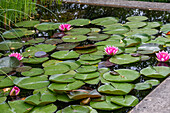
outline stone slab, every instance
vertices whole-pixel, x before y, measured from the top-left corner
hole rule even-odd
[[[154,10],[170,11],[170,3],[166,3],[150,2],[135,1],[119,0],[63,0],[63,2],[74,3],[79,3],[83,4],[96,5],[104,6],[119,7],[135,8],[141,9]]]
[[[170,113],[170,77],[169,77],[165,80],[156,88],[149,94],[137,105],[128,113]]]

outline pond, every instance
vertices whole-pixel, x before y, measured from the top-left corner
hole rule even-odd
[[[169,59],[165,62],[160,62],[156,54],[163,50],[170,53],[170,37],[169,33],[170,29],[170,13],[165,11],[152,11],[136,9],[120,8],[107,7],[73,4],[67,4],[57,5],[54,3],[51,5],[47,4],[50,10],[54,12],[53,14],[43,8],[37,8],[38,15],[35,16],[35,20],[28,21],[24,21],[16,23],[12,30],[2,31],[1,35],[2,39],[0,46],[1,53],[0,64],[1,75],[0,78],[0,96],[0,108],[4,113],[13,111],[32,112],[41,112],[72,113],[76,112],[81,113],[108,113],[112,112],[117,113],[125,113],[130,110],[161,82],[168,76],[170,75]],[[7,57],[13,52],[21,53],[23,58]],[[59,28],[60,25],[66,23],[71,25],[67,30]],[[116,52],[109,54],[110,50],[105,49],[111,46]],[[12,96],[11,89],[16,85],[19,89],[16,88]],[[17,93],[20,88],[19,94],[15,94]]]

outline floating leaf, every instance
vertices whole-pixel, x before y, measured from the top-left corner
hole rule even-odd
[[[131,82],[137,79],[140,75],[140,73],[134,70],[126,69],[119,69],[117,70],[113,70],[118,73],[116,74],[118,75],[114,75],[110,73],[112,72],[108,72],[103,75],[104,78],[109,81],[118,82]]]
[[[83,81],[86,80],[95,78],[99,77],[100,73],[99,75],[99,72],[96,72],[92,73],[88,73],[84,74],[76,73],[75,76],[76,79],[83,80]]]
[[[95,41],[99,41],[104,40],[110,37],[108,36],[110,35],[102,34],[97,34],[95,35],[91,35],[87,37],[88,40]]]
[[[61,24],[56,23],[58,24],[55,24],[51,22],[45,22],[47,23],[43,23],[35,25],[35,29],[36,27],[37,29],[42,31],[53,30],[57,29],[59,27],[56,27],[60,25]],[[56,26],[56,25],[57,25],[57,26]]]
[[[111,85],[101,85],[98,89],[99,92],[108,94],[121,95],[125,95],[129,93],[134,87],[134,84],[124,83],[111,83]]]
[[[76,105],[69,105],[69,106],[61,110],[61,112],[56,112],[59,113],[90,113],[90,111],[86,106]]]
[[[53,104],[48,104],[50,105],[40,106],[35,106],[37,107],[33,108],[33,111],[32,109],[30,113],[45,113],[49,112],[52,113],[56,111],[57,110],[57,106]]]
[[[127,54],[119,54],[121,55],[116,55],[110,58],[109,61],[113,63],[122,65],[123,64],[128,64],[132,63],[137,62],[140,60],[140,57],[132,57],[131,55]]]
[[[22,21],[15,24],[15,26],[20,27],[34,27],[35,25],[40,23],[40,21],[30,20],[32,21]]]
[[[44,70],[40,68],[32,68],[31,70],[20,73],[24,76],[36,76],[40,75],[44,73]]]
[[[127,22],[127,23],[123,25],[130,27],[130,29],[135,29],[146,26],[148,24],[145,22]]]
[[[48,80],[47,76],[38,76],[36,77],[24,77],[16,78],[13,82],[13,83],[21,88],[26,89],[40,89],[40,88],[48,86],[50,82]]]
[[[110,102],[112,101],[110,101],[113,96],[106,96],[106,100],[105,101],[95,102],[91,101],[90,104],[91,107],[96,109],[105,110],[114,110],[122,108],[122,106],[117,105],[113,103]]]
[[[133,106],[137,105],[139,101],[137,97],[131,95],[128,95],[124,96],[114,96],[111,98],[111,102],[112,102],[121,106],[129,106],[127,107],[132,106]]]
[[[55,44],[58,44],[64,42],[60,39],[49,39],[44,42],[47,44],[53,44],[51,45]]]
[[[170,67],[160,66],[152,66],[154,67],[148,66],[150,67],[145,68],[140,71],[140,73],[148,77],[157,78],[163,78],[167,77],[170,73],[169,74]]]
[[[164,25],[163,25],[160,30],[164,33],[168,33],[170,29],[170,24],[169,23]]]
[[[71,31],[66,32],[66,34],[79,36],[80,34],[81,36],[89,33],[90,31],[90,29],[88,28],[75,28],[73,29],[69,30]],[[65,35],[64,37],[66,37]]]
[[[77,26],[81,26],[88,25],[90,21],[89,19],[74,19],[76,20],[71,20],[66,23]]]
[[[76,80],[75,78],[74,80],[74,75],[68,74],[54,74],[56,75],[51,75],[49,79],[51,81],[58,83],[69,83],[77,81]]]
[[[98,69],[97,68],[96,66],[82,66],[80,67],[76,70],[78,74],[79,73],[87,73],[94,72]]]
[[[91,61],[101,59],[103,58],[103,55],[95,55],[89,54],[85,54],[80,56],[80,60],[86,60]]]
[[[114,17],[105,17],[101,18],[95,19],[91,21],[92,24],[103,25],[109,25],[113,23],[113,24],[118,22],[118,19]]]
[[[152,88],[152,85],[148,83],[137,83],[136,85],[135,83],[135,88],[133,89],[140,90],[144,90]]]
[[[147,26],[143,27],[146,28],[156,28],[161,26],[162,24],[162,22],[147,22]]]
[[[45,73],[43,74],[48,75],[61,74],[68,72],[70,70],[69,66],[68,66],[64,64],[55,64],[57,65],[45,67],[44,69]]]
[[[81,35],[69,35],[67,36],[63,36],[62,39],[64,42],[79,42],[83,41],[87,39],[87,36]]]
[[[153,79],[149,79],[151,80],[147,80],[143,83],[148,83],[152,85],[153,86],[155,86],[159,84],[161,82],[159,80]]]
[[[138,22],[139,21],[143,21],[149,19],[145,16],[130,16],[132,17],[128,17],[127,20],[132,21]]]
[[[15,40],[7,40],[0,42],[0,50],[13,50],[21,48],[23,45],[23,43]]]
[[[74,48],[80,44],[78,43],[61,43],[63,44],[58,44],[56,49],[59,50],[69,50]]]
[[[123,34],[129,32],[129,28],[125,26],[117,26],[117,27],[105,29],[104,30],[103,29],[104,33],[109,34]]]
[[[79,56],[79,54],[74,51],[70,50],[72,51],[58,51],[52,54],[51,57],[58,59],[72,59],[80,57]]]
[[[23,64],[24,63],[35,64],[39,64],[44,62],[48,60],[50,58],[46,57],[42,57],[44,58],[26,58],[22,59]]]
[[[13,86],[14,85],[13,80],[17,78],[16,76],[10,76],[6,77],[4,76],[0,76],[0,88],[5,88],[6,87]]]

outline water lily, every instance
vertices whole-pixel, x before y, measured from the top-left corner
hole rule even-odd
[[[61,24],[59,27],[60,30],[63,31],[69,31],[71,28],[70,29],[71,25],[69,24]]]
[[[9,57],[16,57],[19,61],[23,59],[23,58],[21,54],[17,52],[15,54],[14,52],[10,54]]]
[[[164,62],[169,60],[170,58],[170,54],[168,54],[168,51],[164,52],[166,51],[159,51],[159,53],[156,53],[157,59],[159,61]]]
[[[20,93],[20,89],[18,87],[14,86],[10,92],[10,96],[16,96]]]
[[[113,46],[108,46],[105,48],[105,52],[109,55],[114,55],[118,52],[118,48]]]

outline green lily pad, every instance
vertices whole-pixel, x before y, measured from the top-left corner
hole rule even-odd
[[[134,87],[134,84],[124,83],[112,83],[109,85],[101,85],[98,89],[99,92],[108,94],[121,95],[125,95],[129,93]]]
[[[42,106],[36,106],[36,107],[32,109],[30,113],[48,113],[46,112],[52,113],[56,111],[57,110],[57,106],[53,104],[48,104],[50,105]]]
[[[97,34],[95,35],[91,35],[87,37],[88,40],[95,41],[99,41],[104,40],[110,37],[108,36],[110,35],[102,34]]]
[[[113,23],[117,23],[118,21],[118,19],[114,17],[105,17],[101,18],[95,19],[91,21],[92,24],[101,25],[109,25]]]
[[[64,42],[79,42],[83,41],[87,39],[87,36],[81,35],[69,35],[67,36],[63,36],[62,39]]]
[[[59,60],[49,60],[45,62],[41,65],[44,67],[55,66],[57,64],[63,62]]]
[[[148,24],[145,22],[127,22],[127,23],[123,25],[130,27],[130,29],[135,29],[146,26]]]
[[[61,43],[63,44],[58,44],[56,49],[59,50],[69,50],[74,48],[80,44],[78,43]]]
[[[69,98],[67,94],[65,93],[61,93],[56,95],[58,101],[64,102],[68,102],[75,101],[75,100]]]
[[[20,73],[24,76],[36,76],[40,75],[44,73],[44,70],[40,68],[32,68],[31,70]]]
[[[51,91],[47,91],[45,92],[41,94],[42,93],[37,93],[33,95],[28,96],[25,100],[25,104],[26,103],[36,106],[41,105],[46,105],[50,103],[54,102],[58,99],[57,98],[54,93],[50,92]]]
[[[137,105],[139,101],[138,98],[132,95],[128,95],[124,96],[114,96],[111,98],[111,102],[112,102],[121,106],[128,106],[128,107]]]
[[[143,27],[146,28],[156,28],[161,26],[162,24],[162,22],[147,22],[147,26]]]
[[[100,77],[98,77],[93,79],[87,80],[83,81],[88,84],[97,85],[99,83],[100,79]]]
[[[139,45],[141,43],[141,39],[138,38],[134,39],[128,38],[123,39],[127,42],[124,43],[126,43],[126,47],[130,47]]]
[[[26,58],[22,59],[23,64],[24,63],[35,64],[39,64],[44,62],[48,60],[50,58],[46,57],[40,58],[36,58],[32,57],[34,58]]]
[[[40,21],[30,20],[32,21],[22,21],[15,24],[15,26],[20,27],[34,27],[35,25],[40,23]]]
[[[11,109],[13,112],[14,113],[14,112],[17,113],[19,112],[24,113],[28,112],[32,109],[33,109],[34,106],[33,106],[29,104],[23,102],[25,101],[21,100],[17,100],[13,101],[8,101],[8,103],[11,108]],[[4,113],[5,113],[5,112],[4,111]]]
[[[95,45],[99,45],[110,46],[120,47],[124,47],[125,45],[125,43],[120,40],[115,40],[113,41],[103,41],[95,43]]]
[[[94,102],[92,101],[90,102],[90,106],[93,108],[103,110],[114,110],[122,108],[122,106],[120,106],[116,104],[115,104],[110,101],[113,96],[106,96],[106,100],[104,101],[95,102],[94,100]]]
[[[76,69],[79,67],[80,67],[81,63],[78,61],[70,60],[65,61],[61,62],[61,63],[69,66],[71,70],[75,70]]]
[[[83,66],[79,67],[76,71],[78,73],[87,73],[94,72],[98,69],[97,68],[96,66]]]
[[[143,83],[148,83],[152,85],[153,86],[155,86],[159,84],[161,82],[159,80],[153,79],[149,79],[151,80],[147,80]]]
[[[92,73],[88,73],[84,74],[76,73],[75,76],[76,79],[82,80],[84,80],[82,81],[87,80],[99,77],[100,73],[99,75],[99,72],[96,72]]]
[[[23,47],[24,44],[21,42],[13,40],[14,41],[10,40],[7,40],[0,42],[0,50],[8,50],[12,49],[10,50],[18,49],[22,47]]]
[[[122,65],[123,64],[128,64],[140,61],[140,57],[132,57],[131,55],[127,54],[119,54],[121,55],[116,55],[111,57],[109,60],[109,61],[113,63]]]
[[[146,68],[145,68],[140,71],[140,73],[148,77],[155,78],[163,78],[167,77],[170,73],[169,74],[170,70],[169,72],[170,68],[170,67],[160,66],[152,66],[154,67],[150,66]]]
[[[62,83],[53,83],[48,86],[48,88],[52,91],[61,92],[62,91],[66,91],[75,90],[79,88],[85,84],[86,83],[84,83],[81,81],[76,81],[71,83],[65,84],[67,83],[63,84],[65,83],[60,84]]]
[[[125,48],[125,53],[136,53],[137,49],[137,47],[127,47],[129,48]]]
[[[0,97],[0,104],[6,101],[7,97]]]
[[[54,30],[58,27],[55,26],[58,24],[55,24],[51,22],[46,22],[44,23],[38,24],[33,27],[37,28],[38,30],[45,31],[50,30]],[[59,26],[59,24],[57,25]]]
[[[5,102],[4,103],[0,103],[0,106],[1,112],[6,113],[14,113],[11,109],[9,105]]]
[[[74,19],[76,20],[71,20],[66,23],[77,26],[82,26],[87,25],[91,22],[90,21],[89,19]]]
[[[76,28],[72,29],[69,31],[65,33],[71,35],[77,35],[75,36],[79,35],[82,35],[87,34],[91,31],[90,30],[89,28]],[[64,35],[64,37],[65,37],[65,36]]]
[[[63,59],[61,60],[65,59],[63,60],[68,59],[72,59],[80,57],[79,56],[79,54],[72,50],[70,51],[58,51],[52,54],[51,57],[58,59]]]
[[[44,68],[45,72],[44,74],[47,75],[62,74],[68,72],[70,69],[68,65],[62,64],[57,64],[53,66],[49,66]]]
[[[45,42],[45,44],[53,44],[51,45],[55,44],[58,44],[64,42],[60,39],[47,39]]]
[[[127,20],[132,21],[138,22],[139,21],[143,21],[149,19],[145,16],[130,16],[132,17],[128,17]]]
[[[170,31],[170,23],[163,25],[160,30],[161,31],[164,33],[166,33]]]
[[[124,34],[126,36],[131,36],[137,34],[141,34],[154,35],[158,33],[158,30],[156,29],[135,29],[131,30],[131,31]]]
[[[143,43],[149,41],[151,38],[151,36],[146,34],[135,34],[127,38],[137,39],[136,38],[142,39],[141,40]]]
[[[137,79],[140,75],[140,73],[134,70],[126,69],[119,69],[117,70],[113,70],[118,73],[115,75],[111,74],[111,72],[108,72],[103,75],[104,78],[109,81],[118,82],[131,82]]]
[[[18,29],[13,29],[5,32],[1,35],[5,38],[10,39],[21,37],[23,37],[25,35],[25,31],[27,31],[27,29],[21,28],[16,28]]]
[[[87,48],[74,50],[78,53],[81,54],[85,54],[92,53],[97,51],[97,48],[95,47],[91,47],[93,48]]]
[[[129,32],[129,27],[125,26],[116,26],[118,27],[104,29],[104,31],[103,29],[104,33],[109,34],[123,34]]]
[[[49,79],[51,81],[58,83],[71,83],[76,81],[76,78],[75,80],[74,75],[68,74],[54,74],[56,75],[51,75]]]
[[[138,46],[138,50],[137,53],[146,54],[152,54],[161,50],[162,48],[162,46],[158,44],[154,43],[145,43],[147,44],[142,44],[139,48]]]
[[[109,39],[106,40],[108,41],[117,40],[121,40],[126,37],[123,36],[125,35],[120,35],[114,34],[115,35],[111,35]]]
[[[45,39],[46,38],[37,38],[33,39],[26,41],[30,44],[34,44],[43,42]]]
[[[7,76],[9,77],[4,76],[0,76],[0,88],[5,88],[6,87],[13,86],[14,85],[13,80],[17,78],[16,76]]]
[[[79,89],[75,91],[71,91],[71,92],[66,95],[68,95],[70,99],[74,99],[77,100],[90,97],[91,98],[97,98],[102,96],[96,91],[98,90],[91,90],[93,91],[89,90],[87,90]]]
[[[56,112],[59,113],[90,113],[90,109],[85,106],[77,105],[69,105],[69,106],[61,110],[61,112]]]
[[[23,72],[28,71],[33,68],[30,66],[21,66],[23,67],[19,67],[15,70],[18,72]]]
[[[100,59],[98,60],[83,60],[79,59],[78,61],[83,65],[92,65],[97,64],[102,61]]]
[[[90,61],[102,59],[103,57],[103,55],[95,55],[89,54],[85,54],[80,56],[80,60],[86,60]]]
[[[48,86],[50,82],[48,80],[47,76],[39,76],[35,77],[22,77],[14,79],[13,83],[19,87],[25,89],[40,89],[40,88]]]
[[[137,83],[136,85],[135,83],[135,88],[133,89],[140,90],[144,90],[152,88],[152,85],[148,83]]]

